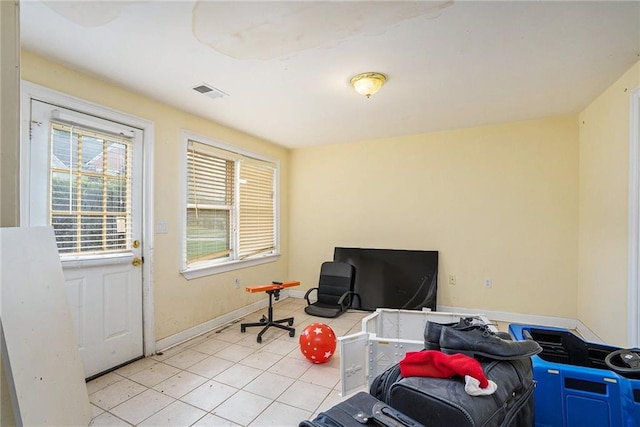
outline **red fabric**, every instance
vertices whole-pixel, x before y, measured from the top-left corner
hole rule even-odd
[[[403,360],[399,362],[400,371],[403,377],[410,377],[415,376],[441,378],[447,378],[457,375],[463,376],[468,375],[476,379],[480,382],[480,388],[484,388],[488,387],[488,381],[479,362],[473,358],[460,353],[456,354],[448,355],[436,350],[426,350],[418,352],[407,352]]]

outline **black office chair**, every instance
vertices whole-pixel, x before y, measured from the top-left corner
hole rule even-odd
[[[333,318],[340,315],[353,305],[354,301],[357,297],[359,307],[360,303],[360,296],[354,292],[355,273],[355,268],[351,264],[340,262],[324,262],[321,267],[319,283],[318,287],[309,289],[303,297],[307,300],[308,306],[304,308],[306,313],[311,315],[320,317]],[[311,304],[309,297],[312,291],[317,291],[317,302]]]

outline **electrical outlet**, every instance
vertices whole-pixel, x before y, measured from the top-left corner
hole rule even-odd
[[[449,275],[449,284],[452,285],[456,285],[456,279],[455,275]]]
[[[485,278],[484,283],[485,288],[487,288],[487,289],[492,287],[492,279],[490,278]]]
[[[236,278],[235,281],[235,287],[236,289],[240,289],[240,285],[241,283],[239,278]]]

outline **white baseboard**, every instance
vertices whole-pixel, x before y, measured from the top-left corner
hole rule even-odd
[[[289,296],[293,298],[296,298],[303,299],[307,291],[305,290],[299,290],[289,289]],[[316,294],[314,291],[310,296],[311,297],[315,298]]]
[[[548,326],[571,329],[577,329],[581,332],[578,326],[581,325],[588,330],[585,326],[575,319],[528,314],[477,309],[472,309],[438,305],[438,311],[454,312],[459,313],[481,313],[491,320],[496,321],[512,323],[531,324],[535,325]],[[594,336],[596,335],[589,331]]]
[[[602,339],[583,323],[576,319],[557,317],[497,311],[490,311],[478,309],[471,309],[447,306],[438,306],[439,311],[463,313],[477,313],[484,314],[489,320],[511,323],[516,323],[532,325],[548,326],[576,330],[586,341],[594,343],[603,343]]]
[[[162,351],[180,344],[198,336],[207,333],[238,320],[249,314],[268,306],[268,297],[259,301],[203,323],[170,336],[156,341],[156,351]],[[280,302],[289,296],[287,290],[283,290],[280,295]]]
[[[491,311],[475,308],[463,308],[459,307],[438,305],[437,311],[458,313],[465,314],[482,314],[491,320],[510,323],[515,323],[530,324],[544,326],[550,326],[578,330],[586,338],[596,340],[597,343],[601,340],[581,322],[575,319],[558,317],[537,315],[498,311]],[[293,298],[303,298],[306,291],[294,290],[289,290],[289,296]],[[316,293],[315,292],[310,295],[310,300],[314,302]]]
[[[576,327],[577,332],[588,342],[604,344],[603,343],[602,339],[591,330],[584,324],[578,320]]]
[[[465,308],[439,305],[438,311],[466,314],[483,314],[489,319],[495,321],[557,327],[577,330],[587,342],[603,343],[598,336],[579,320],[567,318],[518,313]],[[178,345],[195,337],[232,323],[245,316],[268,306],[268,298],[259,301],[201,324],[160,340],[156,341],[156,350],[163,350]],[[288,289],[282,291],[280,301],[289,298],[304,298],[305,291]]]

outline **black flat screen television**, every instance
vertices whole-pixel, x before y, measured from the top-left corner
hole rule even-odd
[[[334,261],[346,262],[354,266],[356,270],[355,291],[361,296],[361,309],[373,311],[378,308],[407,309],[421,309],[425,307],[436,310],[438,258],[438,251],[401,250],[334,247]]]

